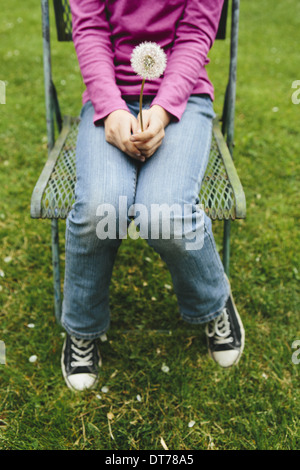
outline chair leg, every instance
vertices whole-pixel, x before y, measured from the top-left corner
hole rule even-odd
[[[229,220],[224,220],[223,244],[223,264],[226,275],[229,277],[230,254],[230,235],[231,221]]]
[[[58,219],[52,219],[51,222],[52,246],[52,259],[53,271],[54,293],[54,307],[56,320],[60,325],[61,315],[61,294],[60,271],[59,248]]]

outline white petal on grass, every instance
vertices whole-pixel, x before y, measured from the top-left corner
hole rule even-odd
[[[101,342],[106,342],[107,340],[107,335],[106,334],[102,334],[100,337]]]
[[[188,427],[191,428],[195,425],[195,421],[193,420],[192,420],[188,423]]]
[[[103,393],[107,393],[109,390],[110,389],[106,386],[103,386],[101,389],[101,390]]]
[[[169,290],[172,289],[172,286],[168,284],[165,284],[164,287]]]
[[[34,323],[31,323],[27,324],[27,327],[30,328],[34,328],[35,326],[35,324]]]
[[[136,74],[140,76],[144,79],[152,79],[159,78],[163,73],[166,67],[167,57],[165,53],[161,47],[157,43],[151,42],[143,42],[134,48],[131,57],[131,65]]]
[[[0,277],[4,277],[5,276],[4,271],[0,269]]]
[[[10,256],[8,256],[4,258],[4,262],[7,263],[11,262],[12,261],[12,257]]]
[[[102,399],[102,396],[99,394],[97,394],[96,397],[98,399]]]
[[[32,355],[31,357],[30,355],[29,362],[33,363],[36,362],[37,358],[37,356],[36,355]]]
[[[169,368],[164,362],[161,368],[161,369],[163,372],[168,373],[170,369]]]
[[[274,112],[278,112],[279,110],[279,108],[277,107],[273,107],[272,110]]]
[[[142,400],[141,396],[138,394],[136,397],[137,401],[141,402]]]

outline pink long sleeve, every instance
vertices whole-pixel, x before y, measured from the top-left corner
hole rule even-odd
[[[213,87],[207,75],[205,66],[208,62],[207,55],[215,39],[224,0],[167,0],[163,1],[143,0],[70,0],[73,22],[73,38],[83,79],[87,88],[83,96],[83,101],[91,100],[95,110],[94,123],[116,109],[129,110],[123,98],[140,95],[141,79],[134,73],[130,64],[130,57],[134,47],[144,41],[155,41],[165,50],[168,60],[164,75],[156,80],[145,82],[144,95],[156,96],[151,104],[159,104],[178,119],[182,116],[188,99],[191,94],[208,94],[214,99]]]
[[[215,39],[221,14],[223,4],[223,0],[187,0],[183,17],[180,21],[176,30],[176,36],[163,78],[156,97],[151,104],[159,104],[179,119],[182,115],[190,95],[198,93],[208,93],[214,100],[212,84],[209,81],[206,71],[204,67],[209,61],[207,55]]]
[[[84,101],[91,100],[95,110],[94,122],[104,117],[113,111],[119,109],[128,110],[126,103],[121,97],[121,92],[116,83],[114,64],[114,56],[111,42],[109,25],[106,18],[105,7],[105,2],[98,0],[70,0],[73,25],[73,39],[79,63],[80,68],[87,91],[84,95]]]

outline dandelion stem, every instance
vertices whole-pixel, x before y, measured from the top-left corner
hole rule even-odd
[[[143,79],[141,89],[139,103],[140,120],[141,128],[142,133],[143,131],[143,126],[142,109],[143,92],[143,91],[145,83],[145,79]]]

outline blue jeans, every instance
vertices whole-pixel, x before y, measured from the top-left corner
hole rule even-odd
[[[109,287],[115,258],[128,224],[132,221],[129,213],[138,215],[140,229],[148,243],[164,260],[170,272],[181,315],[185,321],[195,324],[205,323],[220,315],[229,295],[229,286],[224,274],[224,269],[216,248],[212,232],[211,222],[199,205],[199,193],[209,154],[214,113],[211,98],[204,96],[191,96],[181,120],[177,122],[172,122],[166,127],[164,141],[155,154],[143,163],[133,159],[105,141],[104,125],[94,126],[93,121],[94,110],[90,101],[82,107],[77,146],[77,180],[75,192],[75,202],[67,220],[66,229],[66,257],[62,324],[68,333],[80,338],[91,339],[98,337],[108,330],[110,324]],[[151,225],[152,207],[189,207],[189,212],[168,211],[160,213],[158,225]],[[100,229],[110,207],[114,209],[112,216],[107,221],[116,223],[112,231],[113,236],[106,236]],[[139,110],[138,101],[126,100],[130,110],[136,117]],[[162,234],[161,225],[165,219],[170,222],[166,237]],[[175,222],[182,226],[188,218],[180,236],[176,235]],[[124,213],[120,214],[120,197],[127,210],[124,224]],[[194,250],[192,244],[192,234],[198,235],[198,245]],[[150,107],[151,98],[144,98],[144,108]],[[140,212],[134,211],[135,207],[144,208]],[[149,229],[155,227],[154,234]]]

